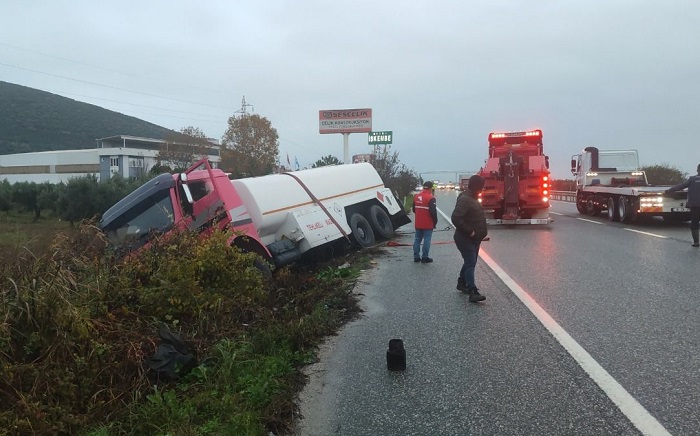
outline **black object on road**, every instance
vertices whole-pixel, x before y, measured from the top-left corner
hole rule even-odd
[[[391,339],[389,342],[389,348],[386,353],[387,361],[387,366],[388,370],[393,371],[401,371],[406,369],[406,354],[403,343],[402,339]]]

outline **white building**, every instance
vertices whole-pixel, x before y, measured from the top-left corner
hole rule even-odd
[[[125,178],[136,178],[148,173],[157,163],[156,157],[164,141],[156,139],[120,135],[106,138],[97,139],[97,148],[93,149],[50,151],[4,155],[0,155],[0,182],[4,179],[11,183],[21,182],[54,183],[66,182],[72,178],[94,174],[98,180],[104,180],[118,174]],[[214,167],[220,162],[219,145],[213,143],[208,156]]]

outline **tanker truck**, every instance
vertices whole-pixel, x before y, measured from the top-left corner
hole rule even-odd
[[[230,180],[225,172],[212,166],[208,160],[202,159],[180,174],[162,174],[150,180],[118,202],[104,213],[100,222],[100,227],[114,246],[127,252],[132,252],[146,246],[154,235],[161,235],[180,230],[196,231],[204,234],[217,228],[229,228],[234,230],[230,243],[247,252],[254,252],[277,268],[298,260],[316,249],[344,239],[360,247],[370,247],[378,238],[392,238],[395,229],[410,222],[401,204],[383,182],[371,163],[362,163],[333,166],[255,177]]]

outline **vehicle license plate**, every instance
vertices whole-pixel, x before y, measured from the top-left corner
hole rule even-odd
[[[689,208],[681,207],[674,207],[676,208],[671,208],[671,212],[689,212],[690,210]]]

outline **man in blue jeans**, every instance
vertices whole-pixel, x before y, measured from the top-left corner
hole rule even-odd
[[[681,190],[688,189],[686,207],[690,208],[690,228],[693,241],[692,246],[695,247],[700,247],[700,163],[697,167],[697,175],[689,177],[687,181],[674,186],[668,189],[665,194],[669,194]]]
[[[423,185],[423,190],[414,196],[412,209],[415,215],[415,234],[413,247],[414,257],[414,262],[430,263],[434,260],[429,257],[429,253],[433,230],[436,226],[438,221],[436,204],[436,200],[432,193],[433,183],[427,180]],[[421,240],[423,245],[421,254]]]
[[[487,235],[487,226],[484,211],[477,198],[483,189],[485,181],[480,175],[474,175],[469,180],[467,189],[460,194],[457,200],[451,219],[455,227],[454,241],[463,258],[463,262],[458,280],[457,289],[468,294],[470,303],[483,301],[486,297],[480,294],[475,284],[475,269],[481,242]]]

